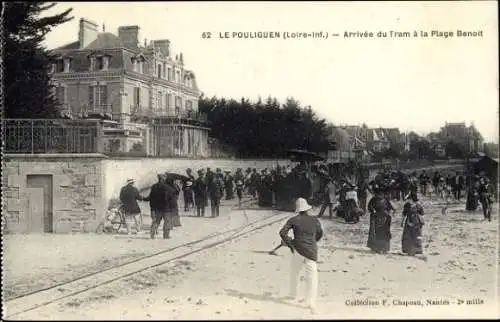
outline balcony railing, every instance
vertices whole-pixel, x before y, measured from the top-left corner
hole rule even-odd
[[[106,116],[110,118],[111,118],[112,114],[112,108],[110,104],[103,104],[99,105],[89,106],[84,106],[82,109],[82,117],[96,115],[102,116]]]
[[[65,118],[72,118],[73,116],[73,114],[70,105],[67,103],[62,103],[64,104],[59,104],[58,109],[61,116]]]
[[[206,114],[202,113],[192,110],[177,111],[173,110],[165,110],[145,108],[143,107],[131,106],[130,110],[132,115],[136,116],[154,118],[160,117],[167,118],[175,118],[188,120],[192,120],[200,122],[207,122],[207,118]]]
[[[94,153],[99,152],[101,130],[100,121],[92,120],[45,119],[3,119],[2,124],[3,136],[5,140],[5,153],[12,153]]]

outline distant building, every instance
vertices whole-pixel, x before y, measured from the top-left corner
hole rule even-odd
[[[155,40],[139,45],[139,26],[122,26],[118,28],[118,35],[103,31],[99,33],[96,23],[85,19],[80,19],[77,40],[51,51],[57,56],[52,66],[52,77],[55,93],[63,113],[73,118],[101,118],[106,119],[103,139],[105,152],[116,152],[143,151],[148,155],[159,156],[205,156],[209,153],[208,144],[208,128],[202,116],[198,112],[198,99],[200,95],[194,72],[186,68],[182,53],[173,56],[169,40],[165,39]]]
[[[367,149],[366,143],[363,139],[362,128],[357,126],[350,126],[343,125],[339,126],[329,126],[329,140],[336,143],[337,151],[332,151],[330,155],[329,154],[330,159],[339,160],[349,160],[347,159],[362,161],[369,161],[372,155]]]
[[[446,145],[446,142],[453,141],[462,146],[463,149],[469,153],[475,153],[484,151],[484,141],[480,133],[472,123],[468,128],[465,122],[455,123],[450,123],[446,122],[439,132],[430,138],[431,142],[442,145]]]
[[[389,149],[391,144],[383,128],[372,128],[374,129],[370,129],[368,137],[367,144],[368,148],[374,152],[380,153],[387,149]]]

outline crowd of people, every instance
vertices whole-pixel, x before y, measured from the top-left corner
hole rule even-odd
[[[318,259],[317,243],[324,235],[320,220],[327,207],[332,218],[334,210],[349,223],[356,223],[367,211],[370,215],[367,247],[379,254],[389,253],[392,236],[391,232],[392,216],[396,211],[391,202],[395,200],[404,200],[401,225],[403,232],[401,241],[402,253],[412,256],[423,254],[422,231],[425,223],[424,218],[424,208],[419,201],[419,196],[435,197],[446,199],[452,195],[456,201],[460,201],[462,191],[466,190],[467,195],[466,210],[476,211],[478,200],[482,205],[485,219],[491,221],[491,206],[494,196],[494,189],[487,177],[481,175],[464,177],[462,173],[457,172],[455,176],[448,174],[445,178],[437,170],[431,180],[424,170],[418,177],[416,171],[408,175],[399,171],[380,171],[372,181],[368,182],[366,177],[360,176],[356,185],[345,178],[337,179],[330,177],[323,186],[324,200],[318,215],[314,216],[309,213],[312,208],[304,198],[298,198],[296,202],[295,211],[297,215],[289,219],[279,232],[282,241],[280,245],[269,253],[273,254],[281,247],[287,246],[292,251],[289,298],[296,299],[298,277],[302,266],[306,267],[307,296],[306,301],[309,308],[315,311],[318,283],[317,263]],[[372,197],[366,205],[367,192],[371,193]],[[294,239],[288,236],[289,230],[293,230]],[[428,189],[431,185],[435,189]]]
[[[308,269],[307,280],[309,292],[307,299],[310,308],[314,310],[317,290],[317,243],[323,235],[320,219],[328,208],[329,219],[335,214],[349,224],[356,224],[364,214],[369,214],[369,228],[366,246],[376,253],[385,254],[389,252],[392,238],[391,227],[396,210],[392,202],[403,201],[401,223],[403,230],[401,245],[402,252],[410,256],[423,254],[422,240],[425,210],[419,198],[423,197],[440,199],[447,204],[461,201],[464,196],[466,211],[475,212],[481,203],[485,220],[491,221],[491,207],[495,197],[495,187],[485,175],[466,176],[461,172],[443,174],[436,170],[431,176],[426,171],[407,173],[385,169],[377,173],[373,180],[369,180],[366,172],[338,171],[324,164],[310,166],[302,162],[294,166],[278,166],[261,170],[237,168],[235,172],[218,168],[214,171],[209,168],[197,170],[197,178],[189,168],[185,175],[159,174],[157,183],[152,186],[148,195],[144,197],[134,185],[134,180],[130,178],[120,192],[123,213],[137,225],[137,216],[141,213],[137,201],[149,201],[152,220],[150,235],[153,240],[163,220],[163,238],[170,238],[170,230],[180,226],[178,199],[182,190],[185,213],[194,210],[197,217],[204,217],[206,207],[210,204],[210,217],[219,217],[221,200],[231,200],[237,198],[240,207],[244,195],[257,200],[260,207],[273,207],[295,211],[297,215],[289,219],[280,231],[281,244],[269,253],[273,254],[281,247],[287,246],[292,251],[291,297],[296,297],[298,275],[303,264]],[[311,214],[314,202],[321,208],[316,216]],[[127,223],[127,232],[131,233],[131,222]],[[288,236],[289,230],[293,230],[294,238]]]
[[[140,210],[137,201],[149,201],[152,214],[151,237],[163,220],[164,237],[169,239],[169,232],[173,227],[180,226],[178,198],[182,189],[185,213],[194,210],[197,217],[204,217],[206,208],[210,205],[210,217],[219,217],[221,200],[231,200],[237,198],[240,207],[245,194],[257,200],[259,207],[275,207],[282,210],[294,211],[296,198],[305,198],[309,203],[321,206],[317,217],[322,218],[327,208],[330,219],[335,214],[347,223],[356,224],[364,214],[369,213],[371,225],[368,246],[376,251],[384,252],[386,247],[382,246],[390,237],[390,215],[379,215],[395,211],[390,201],[405,200],[403,215],[405,219],[402,224],[411,226],[416,219],[423,221],[423,209],[418,202],[418,195],[441,199],[447,202],[453,200],[460,201],[465,195],[467,211],[475,211],[481,203],[485,219],[491,220],[491,206],[495,192],[487,177],[478,175],[465,177],[461,172],[442,174],[437,170],[431,176],[424,169],[418,176],[417,172],[408,173],[386,169],[378,172],[373,180],[369,181],[367,175],[360,172],[357,176],[352,172],[333,171],[327,164],[319,164],[308,166],[303,161],[294,166],[288,165],[265,168],[258,172],[256,168],[237,168],[235,172],[218,168],[214,171],[210,168],[197,170],[197,178],[193,174],[192,169],[188,168],[185,175],[159,174],[157,183],[152,186],[149,196],[141,196],[138,190],[133,186],[134,180],[130,179],[120,193],[120,197],[126,217],[135,219],[126,225],[129,234],[132,230],[132,226],[138,227],[137,220]],[[372,236],[386,236],[384,241],[377,247]],[[378,226],[387,228],[377,230]],[[372,197],[368,203],[369,193]],[[409,232],[414,230],[404,228]]]

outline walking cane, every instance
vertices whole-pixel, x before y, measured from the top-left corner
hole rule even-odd
[[[284,241],[280,241],[282,242],[276,247],[272,250],[267,253],[270,255],[277,255],[276,252],[278,249],[284,246],[286,246],[285,242]]]

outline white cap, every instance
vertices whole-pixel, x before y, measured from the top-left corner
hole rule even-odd
[[[296,201],[296,212],[308,211],[309,210],[313,207],[312,206],[308,204],[306,200],[303,198],[298,198]]]

